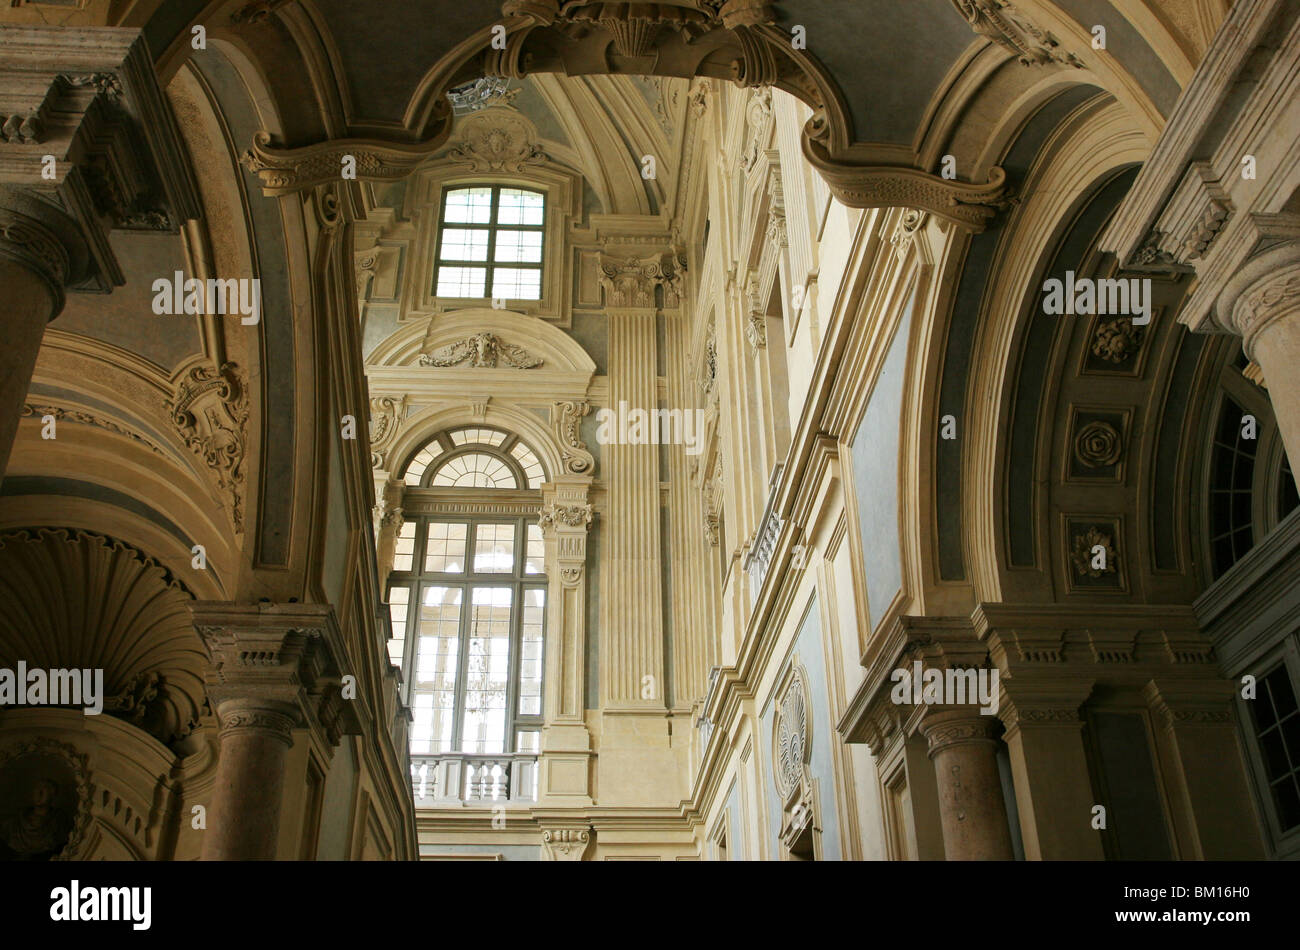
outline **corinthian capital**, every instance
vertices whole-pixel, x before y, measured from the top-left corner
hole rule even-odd
[[[682,294],[682,280],[685,263],[669,254],[658,254],[643,258],[632,257],[624,258],[602,254],[600,258],[600,283],[605,292],[605,306],[617,308],[656,309],[656,287],[662,286],[665,291],[665,305],[673,307]]]

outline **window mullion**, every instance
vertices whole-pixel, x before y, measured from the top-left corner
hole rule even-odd
[[[486,282],[485,287],[486,297],[495,299],[493,294],[494,286],[495,248],[498,225],[500,198],[500,186],[494,186],[492,190],[492,206],[489,225]]]
[[[469,643],[472,630],[472,586],[466,583],[460,586],[462,593],[462,607],[458,646],[457,676],[455,696],[452,744],[451,752],[458,755],[463,754],[463,719],[465,713],[469,658]],[[462,769],[462,783],[464,780],[464,773]],[[465,791],[462,787],[462,796]]]

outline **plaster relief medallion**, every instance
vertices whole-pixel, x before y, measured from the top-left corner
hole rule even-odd
[[[773,742],[774,778],[783,800],[787,800],[802,790],[806,782],[806,766],[810,757],[809,724],[806,688],[801,668],[791,668],[784,688],[780,695],[773,725]]]
[[[1126,445],[1127,413],[1122,411],[1089,410],[1076,408],[1071,415],[1069,453],[1066,474],[1068,480],[1122,480]]]
[[[1115,540],[1119,533],[1117,524],[1070,521],[1067,527],[1069,540],[1070,584],[1074,589],[1120,589],[1124,587]]]
[[[1130,317],[1099,317],[1094,326],[1089,344],[1084,355],[1082,372],[1092,375],[1137,375],[1141,370],[1144,343],[1147,337],[1147,327],[1134,325]],[[1162,308],[1152,308],[1152,325],[1158,325],[1162,315]]]
[[[88,816],[89,787],[73,747],[47,740],[36,740],[0,754],[0,860],[23,861],[46,861],[63,857],[76,846]]]

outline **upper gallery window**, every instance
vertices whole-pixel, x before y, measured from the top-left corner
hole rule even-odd
[[[541,192],[514,187],[483,185],[449,189],[444,192],[434,276],[435,293],[437,297],[540,300],[542,292],[543,249],[545,217],[545,196]]]

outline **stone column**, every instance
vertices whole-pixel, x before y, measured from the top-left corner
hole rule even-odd
[[[4,300],[0,331],[0,477],[5,470],[46,323],[62,312],[65,289],[105,292],[124,281],[107,236],[117,226],[175,231],[181,221],[199,217],[197,191],[180,143],[180,135],[154,71],[141,30],[132,29],[0,25],[0,116],[6,117],[0,141],[0,293]]]
[[[1268,856],[1261,838],[1254,802],[1246,779],[1247,771],[1231,704],[1238,685],[1228,680],[1181,681],[1154,679],[1142,690],[1152,710],[1156,751],[1170,788],[1170,803],[1179,844],[1179,858],[1194,860],[1262,860]]]
[[[1294,241],[1252,258],[1229,282],[1217,303],[1218,321],[1242,335],[1244,353],[1259,365],[1295,477],[1300,477],[1300,426],[1300,320],[1300,243]]]
[[[62,302],[62,285],[46,278],[54,276],[49,269],[45,273],[28,261],[31,248],[24,225],[14,223],[12,217],[0,211],[0,293],[6,302],[2,325],[6,343],[0,350],[0,478],[5,472],[22,408],[31,380],[45,325],[55,315]]]
[[[1104,860],[1104,854],[1100,833],[1091,827],[1093,800],[1091,780],[1083,740],[1083,722],[1078,710],[1093,688],[1090,680],[1054,682],[1031,688],[1021,675],[1019,684],[1003,681],[1003,699],[999,715],[1006,728],[1003,739],[1009,750],[1024,851],[1026,860]]]
[[[947,860],[1010,860],[1014,857],[996,758],[998,733],[1001,727],[996,717],[983,715],[969,709],[935,709],[926,714],[919,727],[927,739],[936,774],[945,853]]]
[[[665,704],[660,547],[659,445],[629,443],[635,432],[616,432],[613,443],[604,448],[604,472],[609,491],[609,516],[606,522],[610,586],[608,601],[613,607],[601,647],[603,707],[663,711]],[[663,284],[667,275],[661,258],[625,259],[601,257],[602,276],[609,327],[609,407],[619,417],[639,409],[655,420],[658,406],[656,368],[657,332],[656,288]],[[642,440],[651,434],[642,430]]]
[[[220,723],[220,758],[202,851],[203,860],[272,860],[280,855],[279,829],[287,753],[294,743],[295,730],[317,730],[324,748],[334,748],[343,732],[357,732],[357,719],[352,702],[339,699],[340,674],[334,658],[346,655],[329,605],[275,604],[242,605],[225,603],[197,602],[189,607],[211,659],[205,678],[209,701]]]
[[[587,530],[594,512],[587,500],[591,477],[561,474],[543,486],[543,505],[538,519],[545,536],[548,585],[545,660],[544,721],[539,796],[544,802],[591,805],[590,778],[591,741],[585,718],[586,601],[587,595],[586,554]]]

